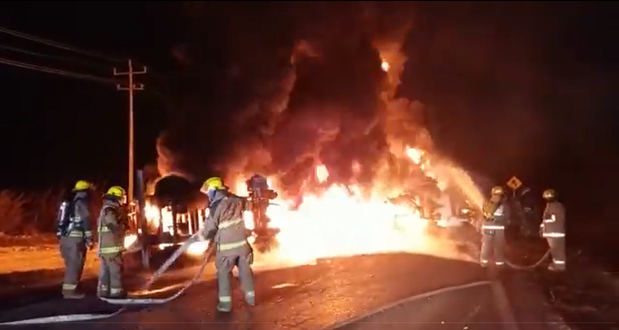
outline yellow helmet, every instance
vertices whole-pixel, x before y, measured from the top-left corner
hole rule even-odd
[[[504,191],[503,187],[499,186],[494,186],[491,191],[491,195],[496,196],[500,196],[504,195]]]
[[[203,184],[200,190],[202,193],[206,193],[209,189],[224,189],[225,187],[221,178],[219,177],[209,177]]]
[[[122,199],[122,198],[126,196],[126,192],[125,189],[119,186],[113,186],[108,189],[107,194],[108,195],[114,196]]]
[[[553,189],[546,189],[543,193],[543,198],[546,200],[555,199],[556,197],[556,191]]]
[[[83,180],[78,180],[80,181],[77,181],[73,189],[73,191],[80,191],[87,190],[91,188],[91,184],[87,181]]]

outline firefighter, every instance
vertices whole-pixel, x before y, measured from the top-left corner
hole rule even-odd
[[[65,264],[65,273],[62,288],[62,294],[65,299],[80,299],[84,297],[83,293],[76,291],[81,277],[85,261],[87,248],[92,249],[93,245],[92,234],[90,223],[89,200],[89,191],[91,187],[90,183],[80,179],[76,183],[72,191],[72,197],[62,202],[58,216],[57,236],[60,241],[60,251]]]
[[[552,262],[548,267],[549,270],[554,271],[564,271],[566,267],[565,234],[565,209],[562,203],[558,202],[556,191],[552,189],[548,189],[543,192],[543,199],[547,202],[543,215],[543,220],[540,226],[540,230],[541,236],[547,239],[552,257]]]
[[[205,223],[203,238],[207,240],[212,239],[216,247],[216,267],[217,273],[219,302],[216,310],[223,312],[230,312],[232,307],[231,299],[230,276],[232,270],[235,266],[238,268],[239,276],[246,303],[251,306],[255,306],[255,295],[253,277],[251,266],[253,262],[253,251],[247,240],[247,231],[242,217],[243,211],[248,209],[247,200],[229,193],[220,177],[211,177],[204,182],[200,191],[208,195],[210,211]]]
[[[122,253],[124,249],[124,237],[126,218],[126,213],[123,207],[126,203],[127,196],[125,190],[119,186],[112,186],[103,197],[103,205],[99,216],[97,225],[99,244],[98,254],[100,259],[100,268],[97,292],[98,297],[119,298],[124,297],[125,293],[122,280]]]
[[[495,265],[501,268],[504,264],[505,228],[507,220],[507,209],[505,201],[504,190],[501,186],[497,186],[492,188],[490,200],[485,202],[483,206],[482,243],[480,257],[480,263],[482,267],[487,267],[490,261],[491,257],[493,257]]]

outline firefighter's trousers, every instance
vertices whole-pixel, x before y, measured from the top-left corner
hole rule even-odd
[[[75,292],[76,289],[81,277],[86,257],[86,247],[84,238],[80,237],[74,237],[64,236],[60,238],[60,251],[65,264],[65,271],[62,289],[64,293],[68,293]]]
[[[116,253],[112,254],[100,254],[100,267],[98,283],[98,294],[101,296],[117,297],[123,295],[124,291],[122,277],[123,266],[122,255],[121,253]]]
[[[504,266],[504,248],[505,244],[504,227],[502,226],[484,226],[487,227],[495,227],[493,228],[483,228],[482,235],[482,241],[480,257],[480,263],[484,266],[488,265],[493,259],[496,266]]]
[[[553,264],[556,269],[560,270],[565,269],[566,265],[565,237],[547,237],[547,239],[551,253]]]
[[[235,266],[237,267],[242,289],[246,300],[253,299],[255,295],[253,277],[251,266],[253,262],[253,253],[242,248],[242,252],[237,254],[225,253],[217,252],[216,259],[216,264],[218,283],[218,291],[220,303],[231,303],[231,290],[230,277],[232,270]]]

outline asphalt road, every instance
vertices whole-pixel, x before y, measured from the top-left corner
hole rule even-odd
[[[65,329],[301,329],[507,329],[619,329],[619,325],[611,319],[580,318],[569,324],[557,311],[556,298],[546,289],[537,272],[505,270],[499,273],[484,270],[474,263],[423,255],[403,254],[382,254],[320,260],[314,265],[256,272],[257,307],[249,307],[244,304],[237,283],[233,294],[233,313],[216,313],[217,291],[212,264],[201,281],[191,287],[179,298],[165,305],[134,306],[112,317],[95,321],[30,325],[18,328]],[[63,300],[57,295],[30,293],[33,297],[16,302],[14,306],[4,299],[0,314],[0,322],[73,314],[110,314],[118,310],[119,306],[107,304],[91,296],[79,301]],[[154,287],[160,291],[149,294],[159,297],[171,296],[178,288],[178,284],[194,275],[196,267],[170,270]],[[138,274],[129,274],[128,285],[136,288],[148,278]],[[95,290],[91,282],[85,288]]]
[[[165,305],[133,308],[111,318],[93,322],[46,324],[40,328],[54,329],[166,329],[179,327],[183,329],[195,328],[240,329],[316,329],[328,327],[343,321],[357,317],[404,298],[414,295],[446,287],[484,280],[487,276],[476,264],[421,255],[401,254],[389,254],[322,260],[315,265],[259,272],[256,276],[257,306],[249,308],[243,304],[237,287],[233,295],[233,313],[222,314],[215,311],[217,296],[216,283],[212,279],[196,284],[177,300]],[[63,314],[86,313],[111,313],[118,308],[90,298],[80,301],[67,301],[56,298],[4,311],[0,314],[0,321],[6,321]],[[486,297],[482,291],[477,299]],[[462,308],[470,306],[467,302]]]
[[[491,329],[504,328],[506,325],[501,316],[499,308],[495,302],[492,287],[490,283],[483,282],[471,287],[457,288],[444,292],[440,292],[429,296],[415,297],[374,314],[344,325],[338,328],[344,330],[395,329]]]
[[[30,325],[21,328],[68,329],[320,329],[326,328],[361,329],[528,329],[619,329],[616,316],[618,306],[612,277],[599,279],[604,273],[575,258],[567,274],[550,274],[541,268],[536,271],[519,271],[507,270],[500,273],[487,272],[474,263],[428,256],[402,253],[360,256],[319,260],[317,264],[290,268],[256,272],[257,307],[244,306],[237,284],[233,296],[233,313],[225,314],[216,312],[217,293],[213,266],[209,265],[201,281],[176,300],[164,305],[131,307],[112,317],[95,321]],[[108,304],[93,297],[96,279],[84,280],[83,287],[92,295],[78,302],[60,299],[57,279],[50,284],[45,273],[35,273],[24,279],[29,285],[16,288],[15,283],[5,282],[0,291],[0,322],[73,314],[111,314],[120,307]],[[149,296],[164,297],[172,295],[184,281],[192,277],[197,269],[189,259],[179,262],[156,283]],[[507,253],[510,260],[520,264],[531,264],[542,254],[545,247],[538,249],[521,247],[511,250],[530,253]],[[128,290],[137,290],[151,275],[130,270],[125,273]],[[171,252],[158,256],[163,262]]]

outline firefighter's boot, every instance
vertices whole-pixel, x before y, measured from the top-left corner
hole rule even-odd
[[[64,290],[62,293],[64,299],[83,299],[85,296],[85,294],[74,290],[68,291],[70,290]]]
[[[255,294],[252,290],[252,292],[247,292],[249,293],[245,294],[245,300],[247,304],[251,306],[255,306]]]
[[[550,271],[557,272],[561,272],[565,271],[565,265],[563,264],[558,264],[553,262],[553,263],[550,264],[547,269]]]
[[[126,291],[121,287],[117,287],[111,286],[109,293],[109,298],[114,299],[122,299],[126,298]]]
[[[224,302],[220,301],[217,306],[217,310],[221,312],[231,312],[232,308],[232,304],[230,300],[230,302]]]
[[[97,297],[102,298],[109,298],[109,287],[105,286],[107,285],[99,284],[97,288]]]

